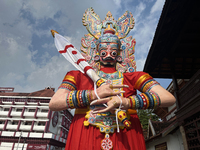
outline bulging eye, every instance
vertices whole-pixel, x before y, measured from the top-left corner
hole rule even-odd
[[[103,50],[100,54],[100,56],[106,56],[106,52],[104,51]]]
[[[110,54],[113,56],[117,56],[117,52],[115,51],[114,51]]]

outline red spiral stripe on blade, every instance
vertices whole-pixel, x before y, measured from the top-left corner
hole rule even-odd
[[[73,56],[74,55],[77,54],[77,51],[72,51]]]
[[[87,65],[84,69],[85,75],[86,73],[89,69],[94,69],[92,67],[88,66]]]
[[[74,46],[70,44],[71,45],[66,45],[64,50],[60,50],[59,53],[62,53],[60,54],[65,53],[66,53],[68,48],[71,48],[69,47],[74,48]]]
[[[80,62],[83,61],[87,61],[84,59],[80,59],[76,62],[77,64],[78,66]]]

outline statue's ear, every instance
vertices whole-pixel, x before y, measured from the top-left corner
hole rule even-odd
[[[117,62],[121,63],[122,61],[122,56],[117,56],[116,58]]]
[[[94,58],[95,63],[96,62],[100,61],[100,56],[99,55],[95,55]]]

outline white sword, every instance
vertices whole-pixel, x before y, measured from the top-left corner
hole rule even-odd
[[[51,30],[51,32],[54,38],[55,45],[58,51],[73,65],[80,71],[83,73],[85,73],[92,79],[95,84],[97,80],[101,78],[96,74],[96,73],[92,67],[87,63],[85,59],[77,49],[65,38],[59,34],[58,33],[57,31],[53,30]]]

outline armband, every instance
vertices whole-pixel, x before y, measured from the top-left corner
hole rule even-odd
[[[151,92],[147,92],[138,94],[134,96],[129,96],[130,103],[131,107],[131,109],[156,109],[159,105],[160,107],[160,98],[157,93],[156,93],[152,91]]]
[[[97,87],[99,87],[104,83],[106,82],[104,80],[100,78],[100,80],[99,78],[96,82]]]
[[[69,91],[71,92],[67,94],[66,99],[66,103],[67,107],[72,109],[75,108],[79,108],[87,106],[90,104],[92,97],[92,90],[76,90],[72,91]]]

